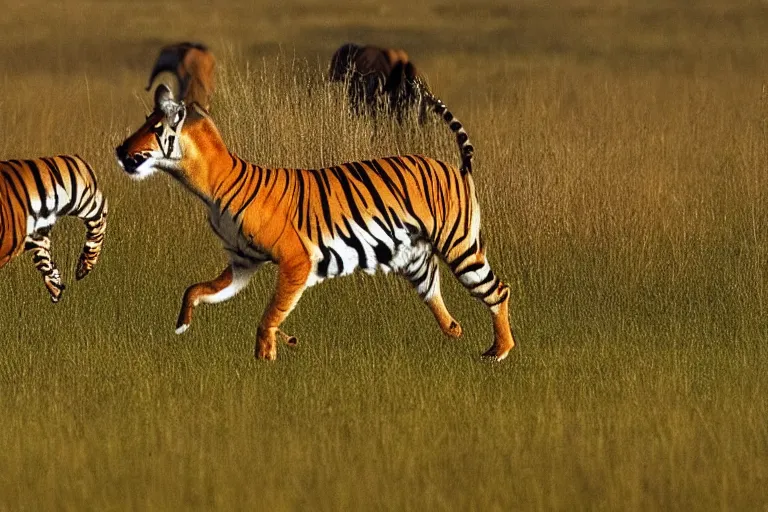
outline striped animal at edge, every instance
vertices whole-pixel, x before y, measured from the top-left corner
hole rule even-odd
[[[277,288],[258,325],[255,357],[275,360],[278,337],[295,341],[279,329],[307,287],[332,277],[349,274],[358,268],[371,273],[377,268],[397,273],[408,279],[433,313],[443,333],[456,338],[463,331],[447,310],[440,293],[439,260],[443,260],[464,286],[490,309],[494,330],[494,343],[484,354],[501,361],[515,344],[508,320],[509,288],[496,277],[487,261],[480,229],[480,212],[471,173],[431,158],[415,155],[399,156],[347,163],[323,169],[264,168],[246,161],[228,151],[214,122],[204,109],[175,101],[170,90],[161,84],[155,92],[155,108],[142,126],[116,149],[117,160],[126,173],[138,180],[161,170],[176,178],[208,206],[211,227],[221,239],[230,263],[217,278],[190,286],[184,294],[176,332],[184,332],[190,324],[194,308],[201,303],[216,303],[229,299],[245,287],[253,273],[266,262],[278,264]]]
[[[107,202],[99,188],[92,168],[79,156],[62,155],[35,159],[0,161],[0,268],[25,250],[31,252],[35,266],[41,274],[52,301],[58,302],[65,287],[61,280],[60,273],[51,258],[51,247],[50,232],[55,222],[61,217],[72,216],[80,218],[86,226],[86,239],[76,268],[76,279],[80,280],[90,273],[100,256],[106,228]]]

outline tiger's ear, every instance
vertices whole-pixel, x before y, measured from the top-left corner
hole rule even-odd
[[[175,120],[184,109],[184,103],[176,102],[173,96],[171,89],[165,84],[160,84],[155,91],[155,107],[163,112],[168,119],[174,124],[178,123]]]
[[[155,91],[155,107],[163,112],[165,116],[170,122],[171,126],[175,128],[182,121],[186,114],[186,108],[183,102],[176,102],[173,97],[173,93],[168,86],[164,84],[160,84]]]
[[[155,107],[161,110],[166,111],[168,103],[175,103],[172,92],[169,87],[165,84],[160,84],[155,91],[154,97]]]

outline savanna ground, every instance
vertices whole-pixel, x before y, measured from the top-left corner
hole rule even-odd
[[[0,509],[480,509],[765,510],[768,506],[768,324],[766,320],[768,73],[768,6],[763,2],[494,1],[356,2],[118,2],[74,1],[6,3],[0,23],[0,159],[77,152],[94,164],[112,207],[104,258],[88,279],[74,283],[74,265],[84,234],[76,220],[61,221],[54,232],[54,254],[69,286],[59,305],[52,305],[27,255],[0,270]],[[187,39],[206,41],[219,58],[219,90],[211,110],[232,150],[264,165],[319,166],[341,161],[415,151],[458,161],[453,139],[443,125],[418,129],[349,117],[341,89],[323,84],[322,75],[334,49],[346,40],[405,47],[437,93],[465,123],[477,151],[475,173],[491,263],[512,288],[511,317],[519,345],[503,364],[484,363],[478,355],[492,343],[490,318],[443,269],[445,300],[466,331],[461,341],[444,340],[429,313],[406,283],[389,275],[345,277],[308,290],[284,327],[301,340],[295,350],[281,345],[275,364],[252,359],[256,324],[274,286],[274,269],[262,270],[246,291],[228,303],[200,308],[191,329],[179,338],[172,330],[184,287],[218,274],[226,260],[206,222],[203,205],[165,175],[135,184],[119,171],[111,152],[142,121],[152,100],[142,89],[160,44]]]

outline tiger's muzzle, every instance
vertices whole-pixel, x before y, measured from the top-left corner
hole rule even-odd
[[[130,156],[124,146],[118,146],[116,149],[116,155],[118,163],[123,169],[127,173],[130,175],[136,174],[139,167],[148,160],[149,156],[143,153],[136,153]]]

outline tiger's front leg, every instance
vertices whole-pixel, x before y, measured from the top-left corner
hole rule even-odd
[[[218,277],[210,281],[195,284],[187,288],[184,295],[181,308],[177,322],[176,333],[180,334],[186,331],[191,322],[194,308],[200,303],[216,303],[225,301],[231,298],[244,288],[259,265],[247,267],[230,264]]]
[[[311,269],[311,262],[306,258],[299,258],[298,261],[279,263],[277,287],[269,305],[265,311],[257,331],[257,342],[254,350],[256,358],[270,360],[275,360],[277,356],[277,335],[284,337],[289,345],[296,345],[296,338],[285,334],[279,328],[282,323],[288,316],[299,300],[305,288]]]
[[[25,251],[30,251],[36,268],[42,274],[44,282],[53,303],[57,303],[60,299],[65,286],[61,281],[60,273],[51,258],[50,247],[51,249],[51,241],[47,232],[32,234],[27,240],[25,246]]]

